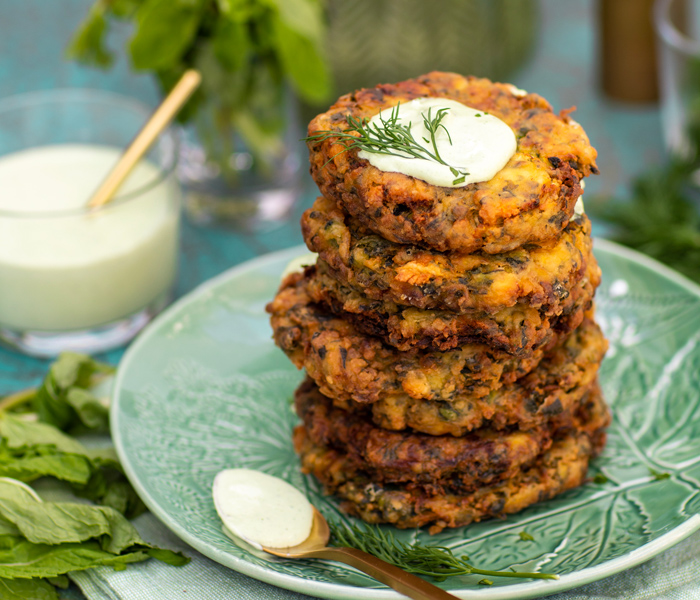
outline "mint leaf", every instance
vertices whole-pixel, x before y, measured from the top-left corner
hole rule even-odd
[[[18,533],[4,532],[0,528],[0,578],[33,577],[56,577],[71,571],[80,570],[99,565],[110,565],[116,568],[124,568],[128,563],[144,560],[150,556],[173,565],[184,564],[188,560],[179,553],[153,547],[145,542],[127,519],[111,508],[73,503],[55,503],[38,501],[23,487],[6,480],[0,480],[0,524],[5,523],[15,527]]]
[[[213,49],[217,60],[229,71],[236,71],[242,69],[247,61],[251,50],[251,42],[249,38],[247,26],[237,21],[230,19],[221,19],[215,26],[213,37]]]
[[[44,476],[48,476],[72,483],[79,484],[85,484],[89,481],[92,471],[90,462],[86,457],[78,455],[53,452],[47,449],[47,455],[38,454],[26,456],[12,454],[0,444],[0,477],[7,477],[20,480],[24,482],[29,482]]]
[[[324,26],[322,17],[321,4],[312,0],[265,0],[267,4],[274,8],[278,11],[280,19],[284,22],[286,26],[293,30],[301,36],[306,38],[315,44],[321,44]]]
[[[77,454],[83,454],[87,452],[84,446],[74,439],[66,435],[55,427],[44,423],[26,421],[10,414],[0,413],[0,437],[6,441],[8,448],[17,449],[35,446],[53,446],[58,451]]]
[[[145,507],[127,480],[113,451],[90,451],[76,440],[47,424],[27,421],[7,413],[0,413],[0,476],[8,477],[28,483],[40,477],[49,476],[69,483],[76,494],[98,503],[104,504],[132,518],[144,512]]]
[[[84,63],[103,68],[109,67],[113,64],[114,58],[105,45],[105,39],[107,31],[107,25],[104,14],[104,9],[102,3],[96,3],[90,10],[86,18],[81,24],[66,51],[67,57],[73,59],[77,59]]]
[[[34,408],[41,421],[73,434],[84,433],[90,431],[108,431],[108,409],[89,390],[97,376],[114,373],[114,368],[109,365],[98,362],[86,355],[74,353],[62,353],[51,366],[48,373],[33,399]]]
[[[326,98],[331,88],[330,76],[320,45],[300,34],[283,20],[277,16],[272,20],[273,28],[273,40],[279,55],[281,63],[293,86],[300,96],[311,102],[319,102]]]
[[[12,579],[0,578],[0,597],[4,600],[25,600],[29,599],[36,600],[58,600],[58,596],[54,587],[50,584],[42,579]]]
[[[186,2],[182,0],[146,0],[137,11],[137,30],[130,42],[129,47],[134,68],[145,70],[156,70],[169,67],[181,58],[193,42],[201,17],[202,2]]]
[[[98,542],[92,541],[81,543],[66,543],[53,545],[38,543],[32,543],[21,537],[3,536],[0,540],[0,578],[20,578],[53,577],[98,566],[110,566],[123,569],[127,564],[145,560],[150,557],[142,550],[116,555],[102,549]]]

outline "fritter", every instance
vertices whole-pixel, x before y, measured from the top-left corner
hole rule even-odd
[[[498,429],[514,426],[527,430],[555,418],[564,418],[579,407],[591,390],[597,389],[597,374],[607,348],[607,343],[596,323],[588,317],[581,326],[561,345],[548,353],[536,368],[516,381],[496,388],[485,397],[477,398],[469,394],[462,394],[449,401],[429,402],[398,394],[388,395],[374,402],[371,407],[374,422],[381,427],[393,430],[409,428],[432,435],[450,434],[458,436],[485,425]],[[350,410],[363,410],[362,405],[346,401],[336,400],[337,405]]]
[[[311,208],[304,213],[301,221],[304,238],[310,250],[319,254],[322,260],[329,265],[331,274],[344,284],[372,299],[392,302],[422,309],[433,309],[460,312],[470,309],[492,312],[519,304],[535,307],[557,305],[582,277],[592,252],[590,221],[583,215],[570,221],[558,241],[548,245],[529,245],[501,254],[484,254],[443,253],[424,249],[414,245],[396,244],[369,232],[354,219],[345,215],[332,200],[320,196]]]
[[[377,337],[400,350],[420,349],[447,350],[469,343],[482,343],[515,355],[525,355],[550,341],[553,331],[564,333],[571,331],[581,323],[584,313],[591,307],[594,293],[600,281],[600,271],[592,255],[583,278],[555,305],[537,308],[520,305],[502,308],[493,314],[478,310],[469,310],[461,313],[433,310],[423,310],[389,301],[374,300],[341,283],[330,274],[330,268],[319,257],[316,267],[310,269],[307,289],[312,301],[326,305],[334,314],[354,323],[358,330]]]
[[[402,432],[388,431],[373,424],[367,414],[353,413],[334,407],[331,400],[323,395],[311,380],[307,378],[295,393],[295,406],[310,439],[315,444],[335,449],[343,453],[353,465],[378,483],[405,483],[407,488],[419,487],[430,493],[466,493],[514,476],[531,465],[549,447],[554,437],[572,429],[597,430],[607,425],[607,412],[599,394],[590,395],[592,408],[583,407],[580,412],[570,414],[567,420],[556,419],[528,432],[518,430],[500,431],[488,428],[482,428],[462,437],[426,435],[409,431]]]
[[[485,396],[501,385],[511,383],[531,370],[539,363],[546,349],[546,345],[519,358],[481,344],[469,344],[444,352],[415,350],[403,352],[385,344],[379,339],[362,333],[350,322],[334,315],[323,307],[312,302],[307,291],[308,276],[296,272],[286,278],[274,300],[268,305],[275,342],[298,368],[304,368],[325,394],[339,402],[371,403],[381,400],[388,406],[409,406],[410,400],[452,401],[466,394],[475,399]],[[547,345],[555,345],[560,339],[554,332]]]
[[[400,173],[381,171],[358,157],[358,150],[348,150],[335,138],[308,141],[312,175],[323,195],[336,201],[370,230],[395,243],[423,245],[440,251],[502,253],[529,243],[552,242],[559,237],[573,215],[575,202],[581,194],[580,179],[598,171],[595,163],[596,151],[591,147],[583,129],[563,110],[558,116],[543,98],[535,94],[522,95],[513,86],[449,73],[434,72],[396,84],[385,84],[342,96],[329,110],[313,119],[307,131],[310,138],[322,131],[346,131],[349,126],[346,118],[369,119],[384,109],[422,97],[444,97],[492,114],[510,126],[518,140],[516,152],[503,169],[490,180],[457,188],[440,187]]]
[[[458,527],[490,518],[516,513],[533,504],[547,500],[565,491],[581,485],[585,480],[589,461],[603,446],[605,438],[603,430],[592,435],[574,430],[554,443],[531,467],[520,472],[509,479],[462,494],[446,493],[433,494],[419,487],[408,488],[399,484],[384,484],[374,481],[371,476],[357,469],[350,458],[341,452],[312,442],[303,426],[298,426],[294,433],[294,446],[301,459],[303,473],[314,475],[323,485],[325,491],[341,499],[341,509],[370,523],[389,523],[399,528],[430,527],[430,533],[436,533],[447,527]]]

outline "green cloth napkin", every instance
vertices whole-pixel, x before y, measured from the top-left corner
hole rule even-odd
[[[153,560],[129,566],[127,570],[119,572],[104,567],[77,573],[70,576],[89,600],[309,600],[309,596],[281,589],[250,578],[213,562],[184,544],[151,514],[144,514],[133,522],[144,539],[160,546],[182,551],[193,559],[187,566],[178,568]],[[640,566],[583,587],[549,597],[553,600],[688,600],[700,598],[700,531],[677,545]]]

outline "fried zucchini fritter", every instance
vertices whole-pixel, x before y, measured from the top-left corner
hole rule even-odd
[[[574,213],[574,205],[581,193],[580,179],[598,171],[595,163],[596,155],[582,128],[563,111],[557,116],[543,98],[535,94],[520,95],[511,85],[448,73],[433,72],[420,77],[395,84],[385,84],[343,96],[326,112],[313,119],[307,131],[310,138],[322,131],[344,131],[348,129],[347,116],[368,120],[382,110],[421,97],[444,97],[487,112],[501,119],[514,131],[517,141],[516,152],[503,169],[487,182],[475,183],[459,188],[444,188],[398,173],[381,171],[358,157],[358,150],[348,150],[335,138],[308,141],[312,175],[323,195],[337,202],[369,229],[392,242],[421,245],[442,251],[501,253],[529,243],[551,242],[558,238]]]
[[[406,406],[410,399],[441,401],[452,401],[466,393],[473,398],[483,397],[504,384],[511,383],[533,369],[540,361],[547,347],[555,344],[563,337],[554,333],[544,346],[518,358],[482,344],[468,344],[444,352],[415,350],[403,352],[385,344],[379,339],[362,333],[350,322],[334,315],[323,307],[312,302],[307,290],[308,278],[299,272],[286,278],[274,300],[268,305],[275,342],[298,368],[304,368],[320,387],[323,393],[339,402],[371,403],[381,400],[390,405]]]
[[[532,466],[503,481],[462,494],[448,493],[433,494],[421,488],[379,483],[357,468],[349,457],[340,451],[313,443],[302,425],[294,431],[294,446],[301,459],[303,472],[313,475],[323,484],[325,491],[341,499],[341,509],[370,523],[388,523],[400,528],[408,528],[430,526],[430,533],[436,533],[447,527],[458,527],[490,518],[516,513],[533,504],[547,500],[565,491],[581,485],[585,480],[589,461],[604,444],[605,435],[603,431],[592,433],[574,430],[555,442]]]
[[[308,436],[314,444],[331,448],[342,452],[356,469],[361,471],[377,483],[405,484],[406,489],[418,487],[431,494],[444,493],[462,494],[513,476],[530,466],[551,444],[552,439],[572,429],[591,431],[600,429],[608,424],[608,413],[597,389],[588,395],[579,410],[544,423],[539,428],[526,431],[512,430],[500,431],[485,427],[461,437],[427,435],[410,431],[388,431],[373,424],[367,414],[353,413],[334,407],[331,400],[323,395],[311,380],[307,379],[298,389],[295,395],[295,406]]]
[[[336,202],[320,196],[311,208],[304,213],[301,222],[304,238],[310,250],[317,253],[330,268],[329,272],[342,283],[374,300],[387,301],[418,308],[461,312],[475,309],[491,313],[519,304],[537,308],[559,305],[583,276],[592,251],[589,220],[584,216],[571,220],[557,241],[543,246],[531,244],[503,254],[437,252],[410,245],[397,244],[371,233],[337,207]]]
[[[379,337],[386,343],[404,351],[414,349],[448,350],[464,344],[481,343],[515,355],[525,355],[547,343],[554,331],[563,333],[570,332],[580,324],[586,311],[591,307],[594,293],[600,281],[600,271],[592,255],[583,278],[556,304],[538,308],[520,305],[505,307],[493,313],[477,310],[470,310],[460,313],[435,310],[423,310],[389,301],[373,300],[340,282],[330,274],[330,268],[319,257],[316,267],[308,270],[308,293],[313,301],[325,305],[335,314],[352,322],[360,331]]]

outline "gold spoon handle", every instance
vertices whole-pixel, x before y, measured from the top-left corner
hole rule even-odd
[[[122,155],[120,159],[88,202],[88,208],[96,208],[108,202],[112,197],[134,167],[151,146],[160,133],[165,129],[199,85],[202,77],[198,71],[191,69],[185,72],[168,95],[158,107]]]
[[[304,553],[304,558],[320,558],[342,562],[356,568],[401,593],[415,600],[455,600],[455,596],[422,579],[361,550],[353,548],[337,548],[333,547],[310,551]]]

